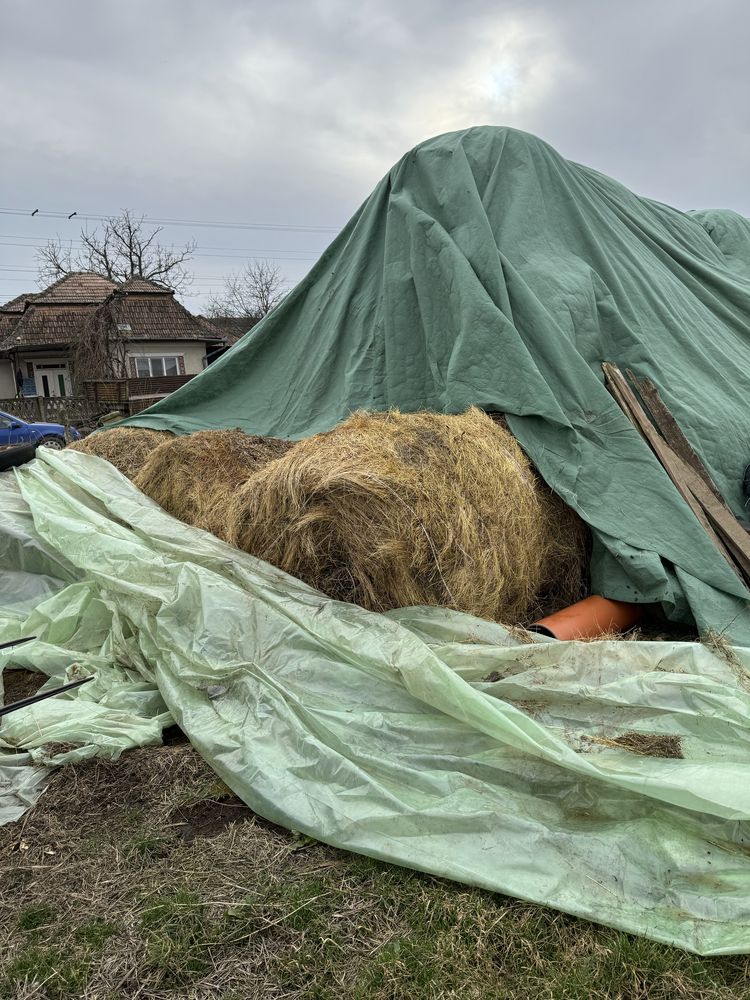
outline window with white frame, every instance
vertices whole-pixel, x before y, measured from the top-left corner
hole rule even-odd
[[[132,359],[134,360],[137,377],[153,377],[169,375],[178,375],[180,371],[180,356],[137,356]]]

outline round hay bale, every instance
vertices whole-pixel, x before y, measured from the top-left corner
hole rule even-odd
[[[134,481],[135,485],[174,517],[224,538],[226,534],[226,509],[236,489],[252,474],[290,449],[294,442],[271,438],[249,435],[238,429],[202,431],[169,439],[152,452]]]
[[[166,440],[174,436],[169,432],[133,427],[116,427],[92,434],[67,446],[71,449],[98,456],[108,461],[129,479],[133,480],[151,453]]]
[[[539,480],[510,431],[474,407],[462,415],[356,413],[332,431],[298,442],[290,452],[250,477],[236,494],[226,515],[228,541],[292,574],[334,598],[379,611],[411,605],[448,606],[486,618],[508,622],[529,621],[542,603],[564,605],[581,596],[586,534],[581,520]]]

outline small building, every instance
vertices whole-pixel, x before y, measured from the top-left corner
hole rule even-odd
[[[199,316],[198,318],[211,325],[221,339],[221,345],[214,351],[208,355],[209,363],[224,354],[240,340],[259,322],[259,318],[251,317],[214,316],[209,317]]]
[[[207,355],[212,356],[225,344],[221,332],[202,317],[194,316],[175,299],[173,291],[152,280],[134,277],[120,284],[95,273],[75,272],[63,277],[42,292],[21,295],[0,307],[0,399],[16,396],[17,371],[21,373],[24,395],[68,396],[80,391],[83,381],[90,378],[142,378],[197,375],[207,364]],[[76,357],[82,370],[74,371]],[[83,342],[88,350],[80,351]]]

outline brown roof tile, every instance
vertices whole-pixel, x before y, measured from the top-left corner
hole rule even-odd
[[[0,305],[0,313],[10,313],[19,314],[23,312],[26,302],[32,301],[37,297],[38,293],[22,293],[4,304]]]
[[[74,272],[61,278],[42,292],[38,294],[35,300],[36,304],[77,303],[97,304],[104,301],[117,287],[115,282],[101,275],[87,272]]]
[[[113,297],[112,311],[118,325],[130,325],[130,330],[122,333],[128,340],[221,340],[221,335],[209,325],[205,324],[176,301],[171,293],[163,296],[145,293],[123,295],[119,293]]]
[[[26,302],[24,312],[0,313],[0,351],[24,348],[39,348],[71,344],[83,326],[94,321],[116,323],[124,340],[184,340],[218,342],[224,339],[221,332],[205,319],[194,316],[175,299],[172,291],[157,283],[137,277],[119,285],[99,275],[76,273],[67,276]]]
[[[227,346],[232,346],[239,340],[254,326],[257,321],[248,318],[226,317],[214,317],[210,318],[202,317],[196,317],[200,319],[205,323],[213,327],[217,335],[226,341]]]
[[[92,308],[85,305],[59,305],[54,307],[31,304],[10,328],[0,327],[2,338],[0,342],[0,350],[10,350],[16,348],[67,345],[74,339],[81,326],[92,314]]]
[[[0,312],[0,343],[7,338],[18,321],[20,314],[16,313],[8,313]]]
[[[172,290],[158,282],[138,276],[133,276],[119,286],[120,290],[129,294],[137,292],[150,294],[173,295]]]

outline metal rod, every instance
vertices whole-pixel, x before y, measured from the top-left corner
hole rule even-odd
[[[2,707],[0,707],[0,718],[15,711],[44,700],[60,693],[68,691],[78,687],[94,679],[93,675],[73,681],[51,690],[37,694]]]
[[[0,643],[0,650],[7,648],[36,639],[36,636],[30,636],[22,638],[3,643]]]

